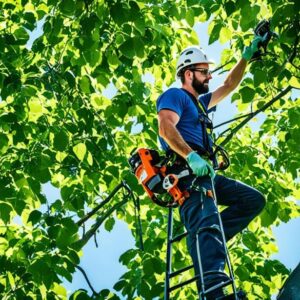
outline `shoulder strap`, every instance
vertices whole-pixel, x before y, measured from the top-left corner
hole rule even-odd
[[[182,88],[180,89],[185,92],[192,100],[196,107],[199,113],[205,113],[203,114],[207,115],[206,108],[205,110],[204,105],[200,102],[202,101],[198,101],[195,96],[186,90]]]

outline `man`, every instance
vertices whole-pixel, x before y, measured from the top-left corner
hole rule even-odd
[[[176,152],[176,166],[184,165],[189,167],[194,174],[185,179],[181,180],[181,188],[189,190],[190,195],[180,208],[181,219],[189,233],[187,243],[195,268],[195,273],[199,275],[199,267],[197,258],[196,233],[201,228],[219,226],[216,206],[210,197],[201,195],[199,187],[211,190],[212,178],[215,186],[218,204],[228,206],[221,214],[225,235],[227,241],[247,226],[261,211],[265,205],[265,200],[262,194],[251,187],[239,182],[214,173],[211,163],[205,155],[211,151],[211,142],[206,134],[202,116],[207,119],[207,111],[215,106],[238,86],[243,76],[247,63],[258,49],[259,42],[264,41],[262,37],[256,36],[249,47],[245,47],[242,58],[229,73],[224,83],[213,92],[209,92],[209,82],[212,78],[209,67],[212,62],[207,57],[203,51],[197,46],[188,47],[181,53],[177,63],[176,75],[182,81],[182,88],[172,88],[163,93],[159,98],[157,102],[160,141],[164,150]],[[199,242],[202,267],[204,274],[205,289],[207,289],[225,280],[223,273],[225,265],[225,253],[220,232],[213,230],[207,230],[199,233]],[[207,299],[219,299],[224,295],[222,290],[216,290],[207,295]],[[197,189],[190,189],[196,177]],[[198,290],[200,290],[200,282],[198,279],[197,284]]]

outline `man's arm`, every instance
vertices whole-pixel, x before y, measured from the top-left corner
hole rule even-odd
[[[243,77],[247,64],[247,62],[243,57],[233,68],[229,73],[223,84],[219,87],[213,92],[212,91],[212,95],[208,108],[214,107],[216,105],[229,94],[237,87]]]
[[[250,45],[245,47],[242,54],[242,58],[233,68],[229,73],[223,85],[218,88],[212,93],[212,97],[208,107],[209,108],[213,107],[219,103],[225,97],[237,87],[241,80],[245,71],[246,65],[247,67],[247,62],[251,60],[251,59],[255,53],[259,48],[261,44],[267,37],[267,33],[263,36],[259,36],[255,35]]]
[[[193,151],[185,141],[177,129],[176,126],[179,120],[179,116],[174,111],[163,109],[158,114],[159,135],[164,139],[171,148],[171,149],[184,158],[191,152]]]
[[[207,163],[207,161],[200,157],[196,152],[192,150],[189,146],[184,140],[179,131],[177,130],[176,125],[179,120],[179,116],[174,112],[170,110],[162,109],[158,114],[159,130],[159,134],[166,141],[173,151],[174,151],[185,159],[195,175],[199,176],[203,176],[208,175],[214,178],[215,174],[213,169],[211,165]]]

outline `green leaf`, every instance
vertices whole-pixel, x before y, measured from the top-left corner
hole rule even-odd
[[[120,256],[119,261],[120,262],[124,265],[126,265],[137,255],[137,251],[134,249],[130,249],[128,250]]]
[[[140,33],[142,35],[140,36],[144,36],[145,32],[145,26],[146,26],[144,18],[140,17],[135,20],[134,21],[135,26]]]
[[[300,89],[300,80],[294,76],[293,75],[289,81],[289,84],[294,88]]]
[[[65,288],[61,285],[58,284],[54,282],[54,287],[52,289],[56,295],[60,296],[60,298],[65,299],[67,298],[67,292]]]
[[[8,223],[10,220],[10,215],[13,210],[13,206],[12,208],[11,204],[3,202],[4,201],[0,201],[0,218],[4,223]]]
[[[69,300],[90,300],[93,299],[89,297],[87,291],[82,289],[76,291],[70,296]]]
[[[54,139],[54,143],[53,145],[56,150],[60,151],[64,151],[67,147],[69,143],[69,139],[68,135],[66,131],[62,129],[57,133],[55,135]]]
[[[235,271],[236,277],[237,275],[240,281],[244,281],[248,280],[250,275],[249,272],[246,267],[245,267],[241,265],[237,267]]]
[[[90,78],[87,76],[85,75],[80,79],[79,84],[80,87],[84,93],[89,94],[91,93],[91,88],[92,90]]]
[[[29,273],[31,273],[36,283],[40,284],[44,283],[46,287],[50,288],[53,282],[53,272],[49,266],[48,261],[49,260],[45,259],[47,257],[38,257],[38,258],[31,261],[29,266],[27,269]]]
[[[126,8],[119,2],[114,5],[111,5],[110,7],[111,15],[114,21],[120,26],[124,24],[124,23],[128,21],[128,13]]]
[[[266,76],[266,72],[265,72],[262,70],[256,70],[254,74],[254,79],[253,77],[254,82],[254,86],[258,86],[262,83],[266,81],[267,77]]]
[[[234,12],[235,12],[236,8],[236,6],[234,2],[232,1],[226,1],[224,5],[225,10],[228,17]]]
[[[220,33],[220,37],[219,39],[221,44],[223,44],[230,40],[232,36],[231,30],[230,29],[226,27],[222,27]]]
[[[41,212],[37,210],[33,210],[30,214],[28,218],[28,221],[26,222],[30,222],[34,225],[39,222],[42,216],[42,213]]]
[[[126,280],[121,280],[117,282],[113,287],[116,291],[121,291],[126,284],[128,284]]]
[[[104,225],[105,229],[110,232],[113,228],[115,224],[115,220],[114,217],[109,217],[111,218],[107,219]]]
[[[246,86],[242,88],[239,91],[241,95],[242,99],[243,104],[244,103],[248,103],[254,100],[255,90],[249,87],[250,86]]]
[[[78,238],[77,232],[78,228],[76,224],[74,223],[72,219],[68,218],[66,218],[61,221],[61,223],[62,227],[60,227],[57,233],[56,240],[57,246],[62,249],[66,248],[66,247],[75,242]]]
[[[260,8],[258,5],[254,5],[252,6],[249,2],[241,8],[241,19],[240,24],[242,28],[243,31],[247,31],[249,29],[254,27],[256,22],[256,16],[259,14]]]
[[[148,259],[144,261],[143,264],[143,270],[145,275],[150,275],[148,276],[152,275],[155,271],[153,264],[152,259]]]
[[[186,14],[186,19],[189,25],[192,27],[194,26],[194,13],[193,9],[189,9]]]
[[[87,62],[93,67],[97,65],[99,63],[101,63],[101,54],[98,50],[94,50],[92,51],[91,50],[83,52],[84,57]]]
[[[141,285],[141,297],[142,295],[145,299],[149,299],[148,298],[151,293],[151,287],[149,283],[145,280],[142,280]]]
[[[13,33],[16,39],[16,43],[14,44],[22,45],[26,44],[29,38],[29,36],[27,32],[24,28],[19,28]]]
[[[87,150],[86,145],[83,143],[79,143],[73,147],[73,150],[75,154],[80,161],[83,161],[84,158]]]
[[[129,58],[133,58],[135,54],[134,43],[134,39],[131,38],[127,40],[119,47],[119,49],[125,56]]]
[[[244,234],[243,233],[242,240],[243,242],[246,247],[247,247],[251,250],[256,251],[257,249],[257,245],[258,241],[255,236],[252,232],[248,232]]]
[[[209,45],[218,40],[219,39],[220,31],[222,27],[222,25],[218,23],[218,24],[213,23],[212,29],[209,39]]]
[[[128,38],[119,48],[119,49],[125,56],[129,58],[133,58],[136,55],[142,58],[144,55],[144,45],[143,41],[139,38]]]
[[[16,287],[14,278],[11,272],[7,272],[7,274],[10,286],[12,290],[15,290],[15,286]]]
[[[9,244],[7,240],[5,238],[1,237],[0,238],[0,256],[3,256],[4,255],[6,250],[9,246]]]
[[[6,135],[2,133],[0,133],[0,153],[3,154],[7,151],[8,147],[9,140],[7,136],[8,135]]]
[[[74,13],[76,8],[76,4],[75,0],[63,0],[62,2],[61,0],[59,7],[62,13],[68,16],[72,16]]]

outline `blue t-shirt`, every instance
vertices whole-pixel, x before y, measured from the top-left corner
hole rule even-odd
[[[156,106],[158,112],[164,109],[171,110],[175,112],[180,118],[180,119],[176,126],[177,130],[179,131],[183,138],[187,143],[192,143],[203,148],[204,148],[203,141],[203,136],[202,127],[199,121],[199,114],[197,109],[190,96],[186,92],[181,89],[177,88],[171,88],[166,91],[158,98]],[[212,93],[210,92],[200,96],[198,100],[203,104],[202,107],[204,107],[207,113]],[[170,148],[163,138],[159,137],[160,142],[162,147],[165,151]]]

